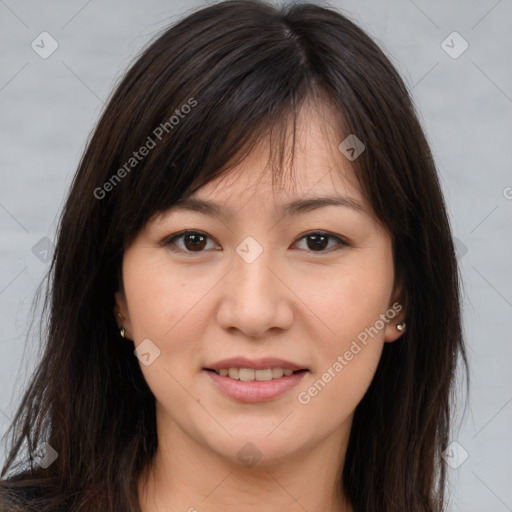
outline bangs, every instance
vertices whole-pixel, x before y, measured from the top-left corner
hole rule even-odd
[[[175,202],[243,161],[258,143],[268,136],[273,180],[280,180],[289,138],[292,142],[291,160],[293,164],[297,115],[306,97],[318,96],[319,91],[302,49],[278,19],[269,27],[267,17],[255,16],[235,20],[232,28],[220,32],[212,26],[212,19],[189,18],[161,35],[158,46],[166,48],[165,58],[150,45],[138,61],[143,69],[132,68],[112,100],[112,104],[123,104],[124,97],[131,102],[116,118],[118,151],[113,157],[103,178],[105,182],[119,169],[124,168],[123,178],[109,195],[113,211],[121,214],[114,222],[122,229],[124,247],[152,216],[172,206]],[[194,25],[196,31],[205,26],[200,40],[188,40],[188,31],[183,25]],[[147,155],[139,160],[133,155],[140,150]],[[107,155],[112,148],[104,148]]]

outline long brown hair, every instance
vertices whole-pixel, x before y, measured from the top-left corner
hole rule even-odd
[[[279,178],[283,163],[287,125],[308,98],[320,96],[330,103],[345,130],[339,140],[355,133],[367,148],[352,164],[361,187],[377,217],[392,235],[396,279],[404,285],[408,328],[397,343],[386,343],[373,381],[355,412],[343,473],[343,487],[355,512],[442,512],[445,498],[445,465],[441,456],[448,443],[456,366],[460,357],[468,370],[461,323],[460,278],[449,221],[433,158],[408,90],[388,58],[364,31],[336,10],[308,3],[274,6],[258,0],[232,0],[199,9],[167,29],[143,51],[114,90],[83,155],[61,215],[43,311],[48,326],[44,331],[44,352],[9,429],[12,437],[1,480],[2,494],[14,504],[23,487],[33,490],[22,503],[43,510],[138,512],[137,478],[148,469],[157,446],[155,399],[143,377],[132,344],[120,337],[113,314],[115,291],[119,290],[123,252],[147,221],[241,161],[264,135],[271,134],[279,161],[272,171]],[[46,441],[59,455],[45,470],[29,455]]]

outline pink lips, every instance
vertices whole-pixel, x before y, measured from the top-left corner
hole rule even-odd
[[[276,399],[297,385],[308,371],[308,370],[294,363],[282,359],[272,358],[264,358],[256,360],[252,360],[242,357],[226,359],[213,364],[204,369],[217,387],[225,394],[238,401],[250,403],[268,401]],[[249,368],[258,369],[277,368],[290,369],[297,372],[293,374],[268,381],[246,381],[236,380],[226,376],[222,376],[211,370],[229,369],[230,368]]]
[[[308,371],[303,371],[268,381],[242,381],[219,375],[213,371],[207,371],[208,376],[212,379],[213,383],[225,394],[236,400],[244,402],[253,402],[269,401],[277,398],[285,393],[299,383]]]

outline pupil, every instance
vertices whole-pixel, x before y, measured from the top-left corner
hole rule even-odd
[[[188,235],[186,235],[185,239],[185,243],[188,249],[193,248],[197,248],[201,249],[203,248],[205,244],[204,239],[206,238],[202,235],[192,234]],[[192,241],[192,245],[190,247],[187,243],[188,241]],[[202,238],[202,241],[198,240]]]
[[[324,235],[310,235],[308,238],[308,242],[315,238],[316,239],[321,238],[323,239],[320,244],[314,242],[313,247],[311,247],[308,243],[308,247],[310,248],[317,248],[324,249],[326,246],[328,237]]]

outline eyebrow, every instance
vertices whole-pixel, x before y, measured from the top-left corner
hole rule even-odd
[[[289,203],[282,205],[278,208],[278,213],[284,216],[296,215],[327,206],[341,206],[349,208],[361,213],[367,213],[366,208],[355,199],[344,196],[333,196],[314,197],[299,199]],[[224,210],[228,216],[232,216],[232,211],[228,208],[222,206],[214,202],[190,197],[177,201],[170,209],[171,211],[178,210],[196,211],[208,215],[216,215],[222,218]]]

